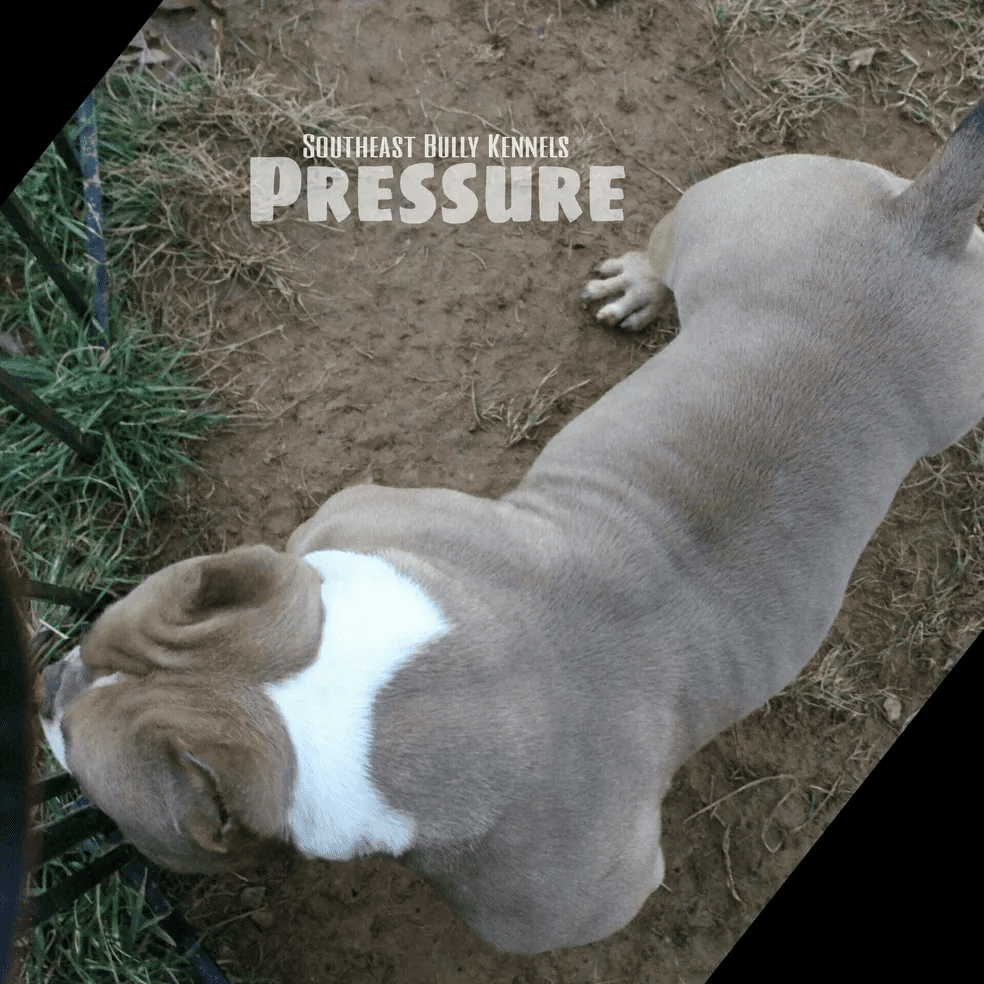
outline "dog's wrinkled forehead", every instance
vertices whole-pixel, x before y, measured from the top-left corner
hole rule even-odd
[[[104,611],[82,642],[82,659],[94,677],[117,672],[140,676],[162,671],[215,673],[254,682],[281,678],[313,660],[321,623],[320,576],[302,561],[261,546],[240,548],[223,555],[197,557],[162,568]]]
[[[166,652],[168,639],[177,631],[197,620],[194,605],[197,588],[201,581],[201,565],[197,557],[162,569],[151,575],[128,594],[107,608],[94,623],[80,643],[82,661],[95,677],[120,671],[136,675],[144,675],[156,668],[179,667],[188,663],[179,650]]]

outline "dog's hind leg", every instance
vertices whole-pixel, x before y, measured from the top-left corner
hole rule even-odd
[[[669,294],[666,282],[668,268],[672,257],[676,213],[674,209],[662,218],[651,235],[647,252],[630,252],[618,258],[605,261],[595,269],[606,279],[590,281],[580,295],[581,300],[595,300],[620,295],[600,308],[596,315],[598,320],[610,325],[617,324],[626,330],[638,330],[653,320]]]

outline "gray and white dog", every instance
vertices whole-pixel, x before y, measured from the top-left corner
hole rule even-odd
[[[853,567],[913,463],[961,438],[984,414],[984,236],[974,223],[984,200],[984,109],[974,108],[926,170],[912,184],[870,164],[812,156],[782,156],[734,167],[691,188],[652,233],[648,251],[605,262],[583,296],[607,300],[597,316],[633,329],[646,322],[668,288],[676,295],[682,326],[677,339],[553,438],[516,489],[495,502],[447,490],[357,486],[338,493],[292,535],[284,552],[254,546],[165,567],[104,613],[78,649],[44,673],[42,721],[56,753],[89,795],[146,855],[180,870],[219,870],[251,861],[273,845],[291,844],[308,856],[341,859],[376,850],[399,856],[441,885],[469,926],[501,950],[532,952],[595,941],[624,926],[663,879],[660,805],[675,770],[696,748],[785,686],[816,651],[838,611]]]

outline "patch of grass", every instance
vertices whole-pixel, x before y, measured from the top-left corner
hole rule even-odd
[[[34,422],[10,409],[0,412],[5,444],[0,454],[0,497],[12,535],[19,541],[22,560],[34,578],[79,587],[101,587],[121,578],[146,550],[150,516],[167,498],[182,469],[194,467],[184,448],[223,418],[205,403],[205,394],[191,383],[182,368],[183,352],[154,337],[145,324],[113,317],[116,337],[105,353],[88,342],[85,329],[48,317],[33,337],[39,341],[29,345],[30,355],[5,360],[7,370],[30,379],[38,396],[83,431],[100,437],[104,443],[99,459],[91,466],[80,462],[69,448],[44,433]]]
[[[172,949],[163,930],[158,927],[161,917],[154,916],[144,905],[144,887],[136,891],[115,875],[77,901],[71,910],[60,913],[30,935],[22,967],[22,980],[27,981],[74,981],[80,984],[93,984],[125,982],[129,984],[183,984],[194,980],[186,961]],[[46,889],[79,868],[79,864],[56,859],[44,866],[38,877],[39,889]]]
[[[521,398],[515,395],[507,402],[493,403],[481,411],[478,406],[473,387],[472,400],[473,412],[478,423],[484,420],[493,420],[501,423],[507,428],[506,446],[511,447],[532,437],[532,433],[550,418],[550,410],[558,405],[564,396],[588,384],[591,380],[586,380],[568,387],[562,391],[545,394],[541,393],[542,386],[556,374],[559,365],[546,374],[529,397]]]
[[[253,284],[293,305],[296,285],[290,278],[287,243],[274,221],[257,234],[247,221],[249,192],[243,162],[272,146],[299,143],[301,133],[360,132],[371,123],[335,107],[331,90],[308,103],[261,71],[214,76],[186,75],[173,85],[113,71],[95,90],[105,237],[110,285],[110,345],[100,349],[51,281],[4,220],[0,220],[0,363],[74,426],[104,441],[99,460],[90,466],[11,407],[0,406],[0,525],[13,542],[21,575],[79,589],[125,586],[143,577],[154,554],[150,519],[161,506],[171,505],[183,472],[194,467],[192,446],[226,418],[213,377],[230,348],[209,349],[216,289],[236,280]],[[183,959],[154,939],[154,918],[145,914],[140,896],[115,876],[23,940],[23,981],[73,980],[95,982],[191,980]],[[82,283],[90,283],[82,215],[81,180],[50,147],[16,189],[48,244]],[[33,603],[30,624],[49,658],[81,627],[65,608]],[[38,871],[34,890],[62,877],[80,861],[61,858]],[[62,807],[46,803],[47,818],[54,818]],[[58,767],[45,749],[47,767]]]
[[[150,516],[168,497],[182,470],[193,466],[185,448],[224,418],[207,401],[208,394],[193,384],[184,365],[185,350],[156,335],[135,297],[131,278],[120,272],[119,253],[108,262],[111,279],[109,345],[105,350],[93,344],[88,325],[82,324],[40,265],[4,221],[0,230],[0,246],[6,254],[5,289],[0,296],[0,328],[5,344],[0,366],[33,387],[36,395],[76,427],[103,440],[100,458],[92,465],[83,464],[70,449],[10,406],[0,406],[0,505],[9,534],[18,545],[23,572],[36,579],[79,588],[110,586],[113,582],[134,580],[147,556]],[[18,187],[18,194],[32,212],[44,238],[83,284],[89,282],[81,213],[80,182],[50,147]],[[109,197],[103,223],[117,225],[132,201]],[[112,117],[106,122],[107,143],[113,143]]]
[[[794,148],[805,125],[833,103],[859,107],[866,101],[895,109],[930,128],[944,140],[984,84],[984,29],[978,4],[967,0],[936,0],[932,3],[899,4],[893,0],[874,0],[861,6],[848,0],[704,0],[703,5],[717,51],[716,58],[741,144],[749,148],[763,143],[781,153]],[[922,31],[928,42],[917,49],[908,39],[918,37]]]
[[[105,189],[120,188],[122,227],[133,228],[133,238],[121,244],[121,264],[138,274],[153,268],[156,276],[140,278],[143,309],[161,315],[176,307],[183,322],[202,311],[202,304],[175,287],[182,282],[208,288],[234,279],[261,287],[294,306],[296,284],[288,271],[290,246],[277,227],[292,216],[289,209],[259,232],[249,223],[248,158],[267,155],[271,146],[300,146],[302,134],[361,134],[372,122],[336,105],[330,88],[308,102],[301,101],[296,90],[276,83],[270,74],[258,69],[247,74],[192,75],[169,88],[146,77],[112,73],[106,77],[100,111],[118,118],[122,135],[103,154],[102,172]],[[126,142],[138,133],[144,151],[134,159]],[[346,159],[329,163],[353,171],[355,164]]]
[[[37,396],[78,428],[104,442],[97,462],[84,464],[73,451],[9,405],[0,405],[0,523],[15,545],[20,574],[66,587],[103,589],[134,582],[145,573],[151,555],[151,517],[170,497],[183,472],[194,467],[189,447],[225,418],[189,373],[188,346],[175,343],[143,308],[130,255],[137,237],[172,244],[179,232],[146,182],[104,183],[104,227],[116,234],[107,236],[110,289],[109,344],[105,349],[93,343],[89,324],[82,324],[60,292],[6,222],[0,222],[0,249],[6,257],[0,284],[0,366],[32,387]],[[190,981],[182,959],[144,931],[157,920],[145,914],[139,896],[114,877],[25,939],[23,981]],[[17,193],[33,215],[44,239],[82,284],[91,283],[82,219],[81,180],[50,147],[18,186]],[[116,112],[100,98],[100,153],[122,169],[148,152],[133,118],[143,112],[149,121],[150,89],[125,112]],[[44,655],[49,656],[80,627],[68,609],[33,603],[30,629],[56,643]],[[45,865],[35,876],[37,889],[69,872],[74,863],[61,859]]]

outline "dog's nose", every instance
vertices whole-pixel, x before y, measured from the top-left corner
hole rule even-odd
[[[60,686],[66,663],[64,659],[46,666],[41,675],[40,716],[49,720],[54,718],[54,704],[55,696]]]

